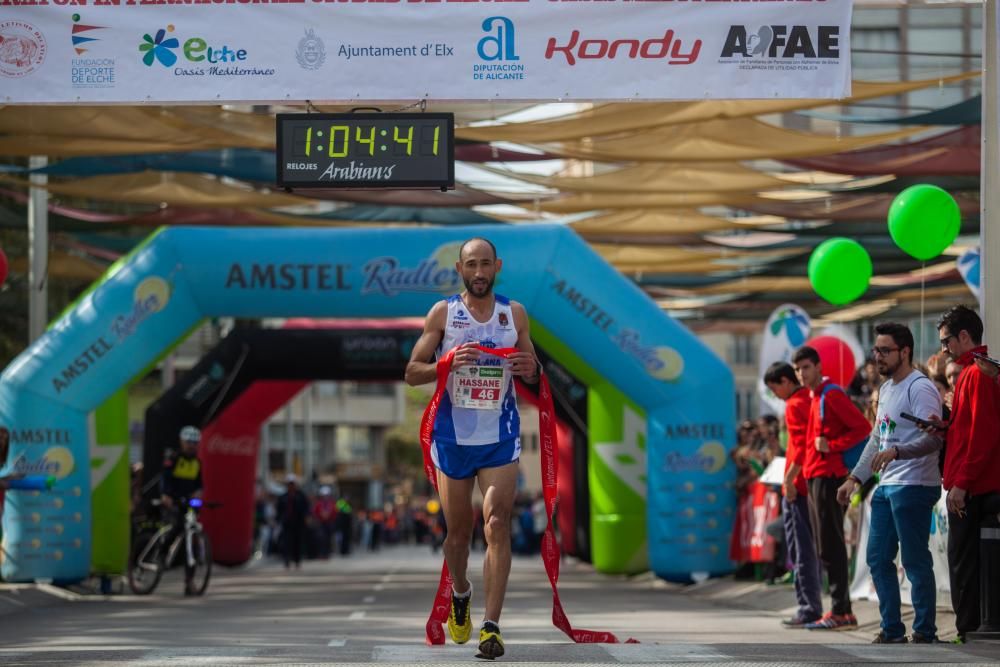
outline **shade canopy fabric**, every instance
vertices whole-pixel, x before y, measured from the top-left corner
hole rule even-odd
[[[582,236],[614,234],[618,236],[663,234],[668,235],[688,235],[722,231],[738,228],[737,224],[724,219],[706,215],[694,209],[646,210],[624,210],[591,216],[571,223],[573,230]]]
[[[558,190],[585,193],[673,193],[696,192],[751,192],[788,186],[789,182],[778,177],[749,168],[737,163],[692,163],[676,164],[647,163],[590,176],[558,176],[544,177],[498,169],[488,169],[493,173]]]
[[[64,182],[50,182],[45,187],[52,194],[91,200],[156,205],[165,203],[182,206],[211,207],[258,207],[262,208],[310,205],[312,200],[282,193],[261,191],[236,183],[227,183],[215,178],[185,173],[144,171],[135,173],[91,177]]]
[[[844,194],[807,202],[793,202],[758,199],[744,207],[757,213],[802,219],[869,220],[885,220],[894,197],[888,194],[856,195]],[[979,213],[979,201],[977,196],[967,193],[953,193],[958,203],[963,217],[977,217]]]
[[[786,129],[752,118],[737,118],[729,120],[715,120],[665,127],[613,137],[595,137],[591,139],[555,144],[543,144],[538,147],[553,155],[604,162],[706,162],[769,159],[785,159],[815,156],[878,145],[906,138],[916,133],[920,129],[906,129],[888,133],[846,137],[828,136]]]
[[[806,111],[802,113],[843,123],[840,135],[788,129],[761,115],[831,106],[823,100],[605,104],[552,120],[459,128],[455,158],[482,166],[453,190],[300,190],[292,194],[267,188],[275,178],[273,115],[218,107],[39,107],[26,111],[0,108],[0,169],[0,227],[25,232],[26,155],[65,156],[37,172],[47,175],[53,247],[52,278],[85,281],[158,225],[350,226],[475,225],[504,221],[522,225],[558,215],[612,264],[665,306],[685,316],[713,319],[764,319],[780,302],[795,301],[818,317],[836,310],[815,296],[806,276],[810,251],[832,235],[857,239],[870,253],[876,271],[860,312],[911,313],[922,280],[927,287],[925,307],[967,295],[953,260],[978,234],[979,127],[974,125],[943,131],[926,126],[976,120],[976,97],[960,103],[924,113],[900,113],[876,119]],[[924,266],[898,249],[887,234],[885,218],[895,193],[915,183],[936,183],[954,193],[963,215],[961,235],[948,253]],[[969,79],[969,74],[919,82],[859,83],[845,104]],[[498,116],[505,105],[470,111],[460,124]],[[901,130],[875,133],[869,122],[902,126]],[[516,165],[558,158],[566,160],[545,165]],[[487,144],[503,139],[520,145]],[[11,262],[15,274],[24,263]]]
[[[967,125],[980,125],[982,115],[982,95],[977,95],[953,105],[943,108],[916,114],[883,116],[878,117],[855,115],[834,114],[815,111],[804,111],[799,113],[805,116],[843,123],[856,123],[906,125],[944,125],[948,126]]]
[[[477,127],[460,128],[456,134],[463,139],[486,142],[493,141],[505,141],[524,144],[537,144],[559,141],[569,141],[590,137],[626,133],[672,125],[747,117],[827,106],[830,100],[783,99],[779,100],[720,100],[689,102],[601,104],[579,112],[549,120]],[[840,102],[845,105],[865,100],[888,96],[956,82],[980,76],[981,72],[973,71],[950,76],[914,81],[881,83],[877,82],[855,81],[852,85],[852,96]]]
[[[200,151],[228,148],[255,148],[273,150],[275,146],[275,122],[273,114],[234,110],[217,106],[82,106],[33,106],[27,114],[23,107],[0,107],[0,155],[16,156],[45,155],[63,157]],[[428,109],[439,108],[456,113],[456,122],[462,124],[496,118],[530,106],[523,103],[429,105]],[[331,111],[348,112],[352,107],[330,107]],[[305,111],[300,108],[278,108],[273,111]]]
[[[927,138],[898,145],[878,146],[849,152],[823,156],[785,160],[788,164],[801,168],[856,175],[889,174],[914,176],[935,175],[973,175],[979,173],[981,160],[981,132],[979,126],[969,126],[949,131]]]

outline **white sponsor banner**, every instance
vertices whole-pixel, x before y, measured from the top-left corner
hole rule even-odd
[[[850,93],[850,0],[774,0],[767,2],[620,0],[586,3],[557,0],[436,0],[0,0],[0,103],[253,102],[415,100],[546,100],[762,98],[840,98]]]

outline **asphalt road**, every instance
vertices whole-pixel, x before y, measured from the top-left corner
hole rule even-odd
[[[68,600],[30,589],[0,591],[0,665],[104,664],[171,665],[355,664],[475,664],[475,645],[428,647],[423,644],[423,631],[441,562],[426,548],[402,547],[351,558],[306,562],[301,571],[287,571],[276,563],[260,562],[238,570],[217,569],[205,598],[183,598],[179,573],[169,573],[154,596],[73,596]],[[602,576],[574,560],[564,563],[559,591],[573,626],[615,632],[621,639],[636,638],[639,644],[575,645],[551,625],[551,593],[539,558],[516,558],[501,624],[508,652],[500,661],[524,664],[877,664],[1000,664],[1000,644],[917,646],[873,646],[869,643],[877,628],[877,612],[871,602],[856,609],[863,624],[859,631],[830,633],[782,630],[778,622],[794,602],[789,587],[762,595],[758,585],[723,581],[699,591],[659,582],[650,576],[631,578]],[[474,586],[479,587],[481,555],[473,555]],[[482,598],[473,602],[473,621],[482,618]]]

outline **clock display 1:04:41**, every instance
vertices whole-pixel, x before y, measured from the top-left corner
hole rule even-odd
[[[329,158],[346,157],[350,151],[352,125],[331,125],[327,134],[320,130],[314,132],[312,127],[306,128],[305,155],[309,158],[314,148],[320,155],[325,150]],[[376,134],[386,138],[389,132],[385,129],[379,130],[373,125],[367,127],[353,126],[354,132],[353,142],[361,145],[361,152],[366,145],[370,156],[376,156]],[[403,127],[392,126],[392,141],[399,148],[405,147],[405,154],[410,157],[413,153],[413,142],[414,126]],[[431,155],[438,156],[441,126],[426,126],[421,128],[421,136],[426,134],[424,130],[433,129],[433,136],[429,138],[424,136],[420,138],[419,154],[425,154],[425,149],[429,146]],[[381,151],[386,151],[388,147],[385,143],[378,146]]]

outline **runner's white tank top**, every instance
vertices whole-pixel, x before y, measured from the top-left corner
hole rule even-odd
[[[505,359],[482,353],[477,366],[455,370],[449,375],[446,392],[442,397],[434,426],[433,439],[438,443],[474,446],[502,443],[519,437],[519,419],[514,386],[508,363]],[[470,342],[493,349],[515,347],[518,338],[509,299],[496,293],[493,315],[486,323],[480,323],[471,316],[460,295],[454,295],[447,300],[448,311],[442,341],[436,353],[438,359],[454,347]]]

